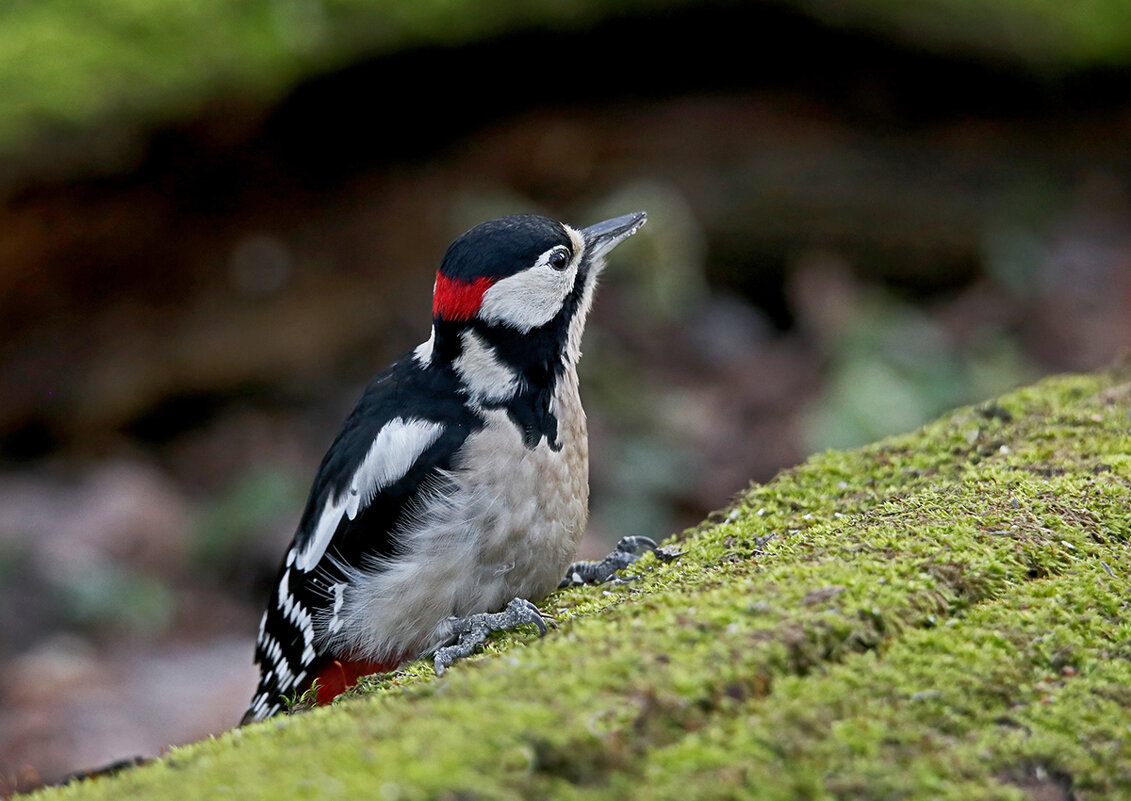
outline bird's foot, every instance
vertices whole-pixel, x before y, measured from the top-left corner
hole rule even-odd
[[[658,547],[656,541],[644,536],[632,536],[622,538],[611,553],[600,561],[580,561],[572,563],[568,568],[559,588],[584,584],[596,584],[603,583],[613,578],[616,572],[626,567],[646,553],[653,551]]]
[[[534,624],[539,630],[539,637],[546,633],[546,624],[540,612],[535,605],[526,599],[516,598],[509,602],[503,611],[496,613],[481,613],[462,618],[451,618],[448,622],[451,628],[451,637],[456,640],[453,644],[439,648],[434,655],[434,667],[436,674],[440,675],[457,660],[471,655],[479,645],[483,643],[491,632],[508,630],[524,624]]]

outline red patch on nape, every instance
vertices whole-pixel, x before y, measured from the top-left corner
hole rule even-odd
[[[448,277],[438,272],[435,284],[433,308],[433,318],[449,321],[464,321],[472,319],[477,313],[480,307],[483,295],[495,282],[494,278],[480,277],[468,281]]]
[[[401,664],[399,660],[382,662],[371,660],[335,659],[324,665],[306,686],[311,686],[317,681],[316,700],[317,705],[328,705],[339,695],[356,684],[361,677],[377,673],[388,672],[396,669]]]

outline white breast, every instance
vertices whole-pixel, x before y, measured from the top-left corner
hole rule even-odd
[[[485,410],[486,426],[468,438],[450,472],[423,498],[411,521],[398,536],[402,551],[373,570],[354,570],[334,619],[319,627],[332,651],[380,659],[427,654],[443,643],[443,622],[449,617],[499,610],[517,596],[539,601],[556,587],[574,555],[585,526],[588,506],[588,450],[585,419],[578,394],[576,374],[570,369],[559,381],[551,410],[557,417],[561,449],[556,451],[544,440],[532,449],[525,448],[520,431],[502,410]]]

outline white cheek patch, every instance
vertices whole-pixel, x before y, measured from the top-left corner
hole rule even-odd
[[[305,573],[311,571],[321,559],[344,515],[352,520],[369,504],[380,490],[394,483],[406,474],[423,452],[438,439],[444,427],[440,423],[415,419],[405,420],[399,417],[391,420],[379,431],[365,458],[355,472],[346,491],[341,496],[328,498],[312,534],[301,551],[294,556],[294,566]]]
[[[483,295],[478,317],[487,322],[507,325],[525,333],[549,322],[559,311],[566,297],[573,288],[581,253],[578,249],[573,259],[564,270],[556,270],[549,266],[548,259],[553,249],[541,255],[532,267],[496,282]]]

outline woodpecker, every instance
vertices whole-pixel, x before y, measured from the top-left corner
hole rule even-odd
[[[434,282],[431,337],[372,379],[320,464],[293,541],[286,553],[259,628],[255,650],[261,678],[242,723],[264,720],[313,687],[318,703],[327,703],[363,675],[395,669],[400,663],[432,654],[438,674],[456,659],[469,654],[491,632],[529,623],[546,630],[534,603],[562,584],[601,579],[656,544],[645,538],[625,538],[611,557],[599,563],[571,563],[588,516],[588,441],[576,370],[583,330],[607,253],[646,223],[645,212],[636,212],[579,229],[536,214],[507,216],[473,227],[449,246]]]

